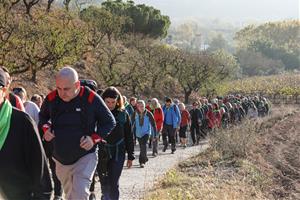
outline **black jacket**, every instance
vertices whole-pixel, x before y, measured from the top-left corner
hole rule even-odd
[[[25,113],[13,108],[11,119],[11,126],[4,145],[0,152],[0,192],[3,192],[5,197],[8,199],[19,199],[26,200],[30,198],[32,192],[37,193],[37,191],[41,192],[44,188],[41,188],[43,179],[45,185],[51,186],[51,184],[45,156],[35,122]],[[47,188],[49,193],[52,188]]]
[[[191,125],[194,126],[199,126],[201,123],[204,117],[203,118],[203,114],[200,109],[196,108],[198,109],[193,109],[190,111],[191,119]]]
[[[93,93],[94,97],[92,103],[87,101],[88,96],[85,95],[81,96],[79,95],[69,102],[65,102],[54,92],[50,93],[45,100],[41,108],[39,126],[41,130],[43,125],[49,123],[49,119],[51,122],[51,128],[54,132],[55,138],[51,141],[53,148],[52,156],[61,163],[65,165],[73,164],[82,157],[91,152],[95,152],[96,146],[88,152],[80,147],[80,140],[83,136],[95,134],[103,138],[106,137],[115,126],[116,122],[112,114],[105,104],[101,97],[87,88],[86,88],[81,88],[81,92],[85,94]]]
[[[126,151],[128,155],[128,160],[133,160],[135,159],[134,154],[134,138],[129,115],[125,110],[123,111],[117,110],[119,109],[114,109],[112,112],[116,120],[116,126],[111,132],[105,139],[107,142],[106,148],[107,147],[111,157],[111,159],[116,159],[116,156],[121,156],[125,154]],[[118,153],[118,155],[115,154]],[[118,152],[117,150],[118,147]]]

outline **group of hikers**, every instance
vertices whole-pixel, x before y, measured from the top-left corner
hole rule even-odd
[[[55,81],[56,89],[45,96],[36,94],[28,101],[25,88],[19,87],[10,89],[11,78],[7,69],[2,66],[0,70],[0,192],[7,199],[63,199],[63,193],[65,194],[64,198],[70,200],[91,200],[96,199],[95,190],[96,176],[99,177],[101,189],[101,200],[112,200],[119,199],[119,181],[125,162],[127,167],[131,168],[135,159],[134,150],[138,142],[140,152],[138,161],[140,167],[144,168],[148,160],[147,149],[151,149],[153,158],[159,155],[159,143],[162,141],[162,152],[166,152],[170,147],[170,152],[174,154],[179,143],[182,148],[187,148],[189,133],[191,137],[191,145],[197,145],[211,133],[221,128],[228,128],[233,125],[240,124],[245,117],[253,119],[268,115],[269,111],[269,103],[264,97],[247,97],[239,95],[232,95],[210,99],[201,98],[189,107],[178,100],[166,97],[162,103],[156,97],[146,101],[132,97],[128,99],[120,93],[116,87],[109,87],[103,90],[98,89],[95,81],[89,80],[79,80],[78,74],[74,68],[66,66],[57,73]]]

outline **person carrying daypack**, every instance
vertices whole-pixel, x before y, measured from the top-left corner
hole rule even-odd
[[[190,130],[193,143],[193,145],[199,144],[200,139],[201,137],[200,128],[202,125],[203,116],[199,108],[198,109],[199,104],[196,100],[193,104],[193,107],[191,111],[190,109],[191,123],[191,128]]]
[[[164,123],[162,133],[164,147],[163,150],[164,153],[167,149],[170,142],[171,145],[171,153],[173,154],[176,150],[176,141],[175,136],[176,130],[180,127],[181,117],[180,112],[178,106],[173,103],[172,104],[172,99],[167,97],[165,103],[164,107],[163,105],[164,119]]]
[[[151,112],[147,110],[145,106],[146,106],[144,101],[142,100],[138,100],[136,106],[137,104],[137,109],[133,116],[133,129],[140,146],[140,154],[139,158],[140,168],[144,168],[145,164],[148,160],[147,153],[147,143],[149,139],[149,138],[152,134],[155,138],[157,134],[156,124],[153,116]]]
[[[180,141],[182,147],[185,148],[187,147],[187,128],[189,127],[191,120],[190,114],[186,109],[185,105],[182,103],[180,103],[179,106],[179,108],[181,112],[181,120],[179,133]]]
[[[152,138],[153,142],[153,151],[152,155],[155,157],[157,156],[158,152],[158,143],[161,132],[163,127],[164,119],[164,114],[160,104],[156,98],[153,98],[151,103],[150,106],[151,111],[154,117],[155,122],[156,124],[157,132],[156,137]]]
[[[67,199],[88,199],[89,195],[89,189],[98,160],[96,151],[97,143],[107,136],[114,127],[116,123],[114,117],[101,98],[97,94],[86,87],[81,87],[79,81],[77,72],[71,67],[64,67],[58,73],[56,77],[56,89],[48,94],[41,108],[40,115],[39,127],[43,132],[43,137],[46,142],[52,143],[53,147],[52,156],[56,165],[56,173],[58,178],[62,184]]]
[[[127,167],[131,168],[133,160],[135,159],[134,154],[134,141],[130,118],[128,113],[126,112],[124,103],[123,98],[119,91],[114,87],[110,87],[105,89],[102,95],[104,101],[113,114],[116,120],[116,126],[106,138],[104,143],[100,144],[99,155],[99,162],[97,170],[100,179],[102,196],[101,199],[106,200],[119,200],[119,179],[121,175],[126,157],[127,152]]]

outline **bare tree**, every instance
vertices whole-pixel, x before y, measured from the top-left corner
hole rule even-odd
[[[47,2],[47,6],[46,11],[49,12],[50,12],[51,6],[55,0],[48,0]]]
[[[23,2],[25,6],[26,10],[26,15],[27,13],[30,17],[31,15],[31,13],[30,13],[33,6],[34,6],[40,2],[40,0],[23,0]]]
[[[69,10],[70,2],[73,0],[64,0],[63,3],[65,6],[65,8],[68,12]]]

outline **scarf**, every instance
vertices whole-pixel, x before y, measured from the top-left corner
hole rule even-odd
[[[129,103],[126,101],[124,105],[125,109],[128,105],[129,107]]]
[[[4,144],[8,134],[10,127],[12,111],[12,106],[9,102],[8,100],[5,100],[1,108],[0,109],[0,150],[1,150]]]

